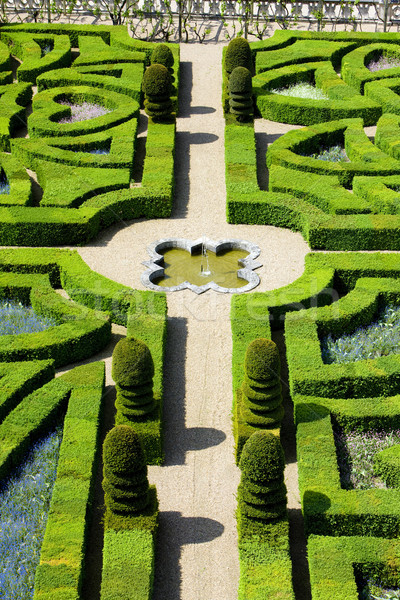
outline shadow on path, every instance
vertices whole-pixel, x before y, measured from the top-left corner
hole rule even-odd
[[[165,458],[164,467],[175,465],[184,465],[186,452],[193,450],[202,450],[222,443],[226,438],[226,434],[222,431],[207,427],[199,427],[185,428],[185,409],[186,381],[185,370],[187,335],[187,320],[183,318],[169,318],[167,324],[167,338],[165,354],[167,358],[165,363],[164,382],[164,413],[163,417],[164,427],[164,446]],[[179,445],[175,441],[179,439]]]
[[[200,517],[183,517],[180,512],[168,511],[160,513],[159,529],[157,536],[157,545],[155,561],[155,576],[153,596],[153,600],[181,600],[181,577],[180,558],[183,545],[198,544],[209,542],[222,535],[224,530],[223,525],[216,520]]]
[[[180,65],[179,92],[179,103],[178,118],[190,118],[191,114],[192,86],[193,88],[193,67],[191,62],[181,62]]]

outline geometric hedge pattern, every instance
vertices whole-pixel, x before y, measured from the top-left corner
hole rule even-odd
[[[336,253],[312,253],[307,256],[304,274],[289,286],[270,292],[232,298],[233,370],[234,392],[242,384],[245,349],[256,337],[271,337],[272,331],[284,328],[290,387],[297,433],[297,454],[300,492],[308,545],[308,556],[313,600],[333,598],[358,599],[357,581],[359,577],[379,579],[398,586],[400,521],[399,492],[396,482],[388,489],[346,490],[341,487],[333,430],[336,423],[346,430],[398,429],[400,422],[400,367],[399,354],[345,364],[324,364],[321,353],[321,337],[349,333],[374,321],[379,310],[390,304],[400,305],[400,263],[397,254],[361,253],[356,251],[400,250],[400,159],[400,68],[391,68],[371,73],[365,65],[383,55],[400,58],[400,38],[399,34],[323,33],[277,31],[271,39],[251,44],[255,68],[253,88],[258,116],[274,121],[306,126],[282,135],[268,147],[266,159],[269,175],[268,190],[260,190],[257,178],[255,135],[251,124],[241,125],[226,114],[225,138],[228,222],[273,225],[299,231],[313,249],[332,250]],[[254,546],[240,545],[242,598],[281,597],[293,597],[290,569],[285,562],[285,530],[277,526],[254,539]],[[312,100],[271,93],[299,82],[315,84],[326,94],[328,100]],[[312,157],[336,144],[344,148],[350,162],[333,163]],[[394,483],[400,471],[399,451],[395,450],[380,460]],[[376,136],[369,138],[363,128],[377,124]],[[227,91],[225,74],[224,101],[227,110]],[[263,550],[264,540],[269,540],[269,548]],[[275,573],[282,577],[277,585]]]

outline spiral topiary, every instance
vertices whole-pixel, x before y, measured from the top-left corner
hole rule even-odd
[[[145,343],[132,337],[125,337],[116,344],[113,354],[112,367],[112,376],[115,382],[116,386],[117,395],[115,404],[117,409],[117,422],[120,414],[129,419],[134,419],[144,417],[152,413],[155,408],[155,404],[153,394],[154,363],[149,349]]]
[[[138,513],[146,508],[149,502],[149,485],[147,477],[147,467],[143,451],[138,436],[131,426],[120,425],[115,427],[107,434],[103,446],[103,487],[105,495],[105,504],[107,509],[113,513],[126,515]]]
[[[158,64],[152,64],[145,71],[143,79],[143,89],[145,96],[144,105],[146,113],[155,120],[161,121],[166,120],[171,116],[173,106],[170,98],[171,92],[171,78],[168,69],[164,65]]]
[[[282,402],[282,395],[280,379],[280,364],[279,353],[276,345],[271,339],[259,338],[252,341],[247,348],[244,367],[245,375],[241,390],[242,394],[241,411],[241,417],[247,424],[260,428],[275,428],[280,426],[284,413]]]
[[[239,66],[247,68],[253,74],[253,64],[251,50],[248,41],[244,38],[239,37],[231,40],[227,48],[225,56],[225,70],[230,75],[235,68]]]
[[[271,433],[258,431],[251,436],[243,447],[239,465],[242,472],[241,481],[238,490],[238,504],[241,514],[248,518],[266,521],[273,521],[285,517],[287,500],[286,489],[284,481],[284,474],[285,462],[283,449],[278,438]]]
[[[228,85],[230,98],[229,97],[230,112],[237,115],[237,119],[240,121],[244,121],[248,120],[252,117],[253,113],[252,86],[252,79],[250,71],[247,68],[238,66],[234,69],[231,74]]]
[[[165,66],[168,70],[170,74],[172,83],[174,81],[173,72],[174,58],[172,52],[169,47],[165,44],[157,44],[154,49],[151,56],[150,60],[151,64],[160,64]]]

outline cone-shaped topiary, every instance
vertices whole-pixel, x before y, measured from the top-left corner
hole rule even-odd
[[[117,422],[120,414],[129,419],[144,417],[151,413],[155,408],[155,404],[153,394],[153,384],[154,366],[152,357],[149,349],[145,343],[132,337],[127,337],[119,341],[115,347],[113,354],[112,369],[112,376],[116,384],[117,396],[116,400],[117,416]]]
[[[174,81],[173,72],[174,58],[172,52],[169,47],[165,44],[157,44],[154,49],[151,56],[150,60],[151,64],[160,64],[165,66],[168,70],[170,74],[172,83]]]
[[[145,96],[144,107],[147,114],[155,120],[162,121],[170,117],[173,109],[170,97],[171,93],[171,78],[168,69],[164,65],[158,64],[152,64],[145,71],[143,79],[143,89]]]
[[[279,440],[276,436],[268,432],[259,431],[250,436],[243,448],[239,464],[242,473],[241,480],[238,490],[238,503],[240,512],[248,518],[266,521],[273,521],[285,516],[287,499],[286,494],[286,487],[284,483],[284,474],[285,462],[283,449]]]
[[[252,341],[247,348],[244,367],[245,375],[241,389],[242,393],[241,416],[247,424],[260,428],[275,428],[280,426],[284,413],[282,402],[282,396],[280,380],[280,364],[279,353],[276,345],[271,339],[259,338]]]
[[[247,68],[253,74],[253,64],[251,50],[248,41],[244,38],[239,37],[231,40],[227,48],[225,56],[225,69],[228,74],[231,74],[234,69],[239,66]]]
[[[250,119],[253,114],[252,85],[252,79],[250,71],[247,68],[239,66],[240,67],[235,67],[230,76],[228,85],[230,98],[229,100],[230,112],[237,115],[237,119],[240,121],[245,121]]]
[[[131,426],[120,425],[113,428],[106,436],[103,446],[103,485],[106,508],[113,513],[129,515],[142,511],[147,507],[149,500],[149,486],[147,476],[147,467],[143,451],[138,436]]]

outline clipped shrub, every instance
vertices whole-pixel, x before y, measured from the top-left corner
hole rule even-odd
[[[271,339],[259,338],[252,341],[247,348],[244,365],[245,375],[241,390],[242,394],[241,409],[242,419],[248,424],[256,427],[275,428],[280,426],[284,414],[280,378],[280,364],[279,353],[276,345]]]
[[[160,64],[166,67],[171,77],[171,82],[174,82],[173,72],[174,58],[172,52],[169,47],[165,44],[157,44],[154,49],[151,56],[151,65],[156,64]]]
[[[225,69],[229,75],[234,69],[239,66],[247,68],[253,74],[253,65],[250,45],[246,39],[239,37],[231,40],[227,48],[225,56]]]
[[[229,79],[229,98],[230,112],[236,114],[239,121],[246,121],[252,116],[253,112],[252,89],[252,79],[250,71],[247,68],[239,66],[233,70]]]
[[[153,392],[153,386],[154,366],[152,357],[149,349],[145,343],[132,337],[128,337],[119,341],[116,346],[113,353],[112,372],[112,376],[116,384],[117,395],[116,402],[117,411],[127,418],[144,417],[153,411],[155,407]]]
[[[283,449],[278,438],[271,433],[258,431],[254,433],[245,444],[243,448],[239,465],[242,472],[241,479],[238,489],[238,504],[240,513],[249,519],[259,519],[265,521],[274,521],[286,516],[286,487],[284,481],[284,474],[285,462]]]
[[[143,511],[149,504],[149,485],[147,477],[147,467],[142,447],[138,436],[131,426],[123,425],[115,426],[107,435],[103,445],[103,487],[105,495],[105,504],[107,509],[113,513],[128,515]]]
[[[155,120],[161,121],[170,117],[172,110],[172,103],[170,98],[171,92],[171,79],[169,71],[164,65],[158,64],[152,64],[145,71],[143,79],[143,89],[145,96],[144,106],[146,113]]]

